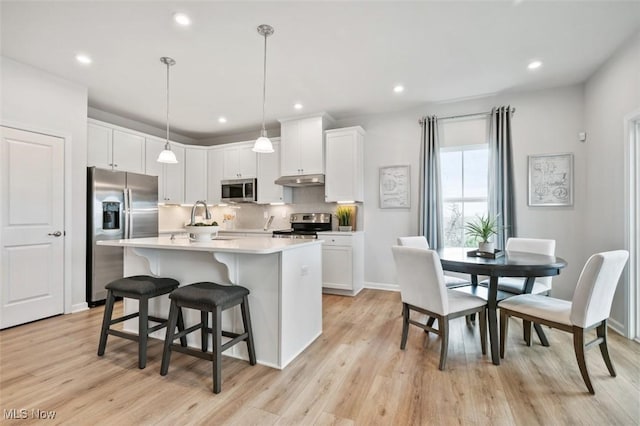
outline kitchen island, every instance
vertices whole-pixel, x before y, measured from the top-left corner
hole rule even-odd
[[[241,285],[250,290],[249,300],[257,359],[258,363],[278,369],[284,368],[322,333],[322,285],[321,240],[311,240],[259,238],[216,239],[204,242],[194,242],[186,238],[161,237],[100,241],[99,245],[124,247],[124,276],[151,275],[173,278],[179,281],[181,286],[202,281]],[[223,312],[223,329],[239,333],[242,329],[240,310],[235,308]],[[168,317],[169,305],[168,295],[149,300],[149,314]],[[235,345],[223,354],[248,360],[246,345]],[[199,311],[185,310],[185,322],[187,327],[199,322]],[[138,311],[137,300],[124,299],[124,314]],[[125,321],[125,330],[137,333],[137,319]],[[198,333],[193,333],[188,336],[190,346],[198,347],[200,340]],[[151,336],[164,339],[164,329]]]

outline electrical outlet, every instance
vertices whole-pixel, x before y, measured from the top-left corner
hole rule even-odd
[[[263,213],[263,217],[264,219],[268,219],[269,217],[269,215],[267,211],[265,210]]]
[[[281,215],[282,218],[286,218],[287,216],[286,210],[282,210]]]
[[[309,273],[309,267],[307,265],[303,265],[302,267],[301,265],[301,276],[307,276]]]

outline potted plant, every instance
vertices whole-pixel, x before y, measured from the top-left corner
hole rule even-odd
[[[489,241],[489,239],[492,235],[497,234],[498,230],[496,220],[491,218],[490,215],[477,217],[472,221],[467,223],[465,226],[468,236],[475,238],[478,242],[478,251],[493,254],[495,251],[494,243]]]
[[[351,207],[345,206],[338,206],[336,210],[336,215],[338,219],[339,230],[348,232],[352,231],[352,221],[353,211]]]

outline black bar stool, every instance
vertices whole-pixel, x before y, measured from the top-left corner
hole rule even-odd
[[[98,351],[98,356],[102,356],[105,352],[108,334],[139,342],[138,365],[140,369],[145,369],[148,335],[167,326],[169,320],[148,315],[148,299],[169,293],[180,286],[176,279],[139,275],[119,279],[108,283],[105,287],[108,291],[106,301]],[[113,308],[116,296],[139,300],[139,312],[129,314],[119,318],[112,319]],[[137,335],[119,330],[111,329],[111,325],[122,322],[139,316],[139,330]],[[185,329],[181,313],[172,326],[176,328],[176,323],[180,331]],[[153,327],[149,327],[149,321],[159,323]],[[186,346],[186,337],[181,339],[181,345]]]
[[[169,317],[169,323],[165,340],[162,362],[160,372],[163,376],[167,374],[172,350],[209,360],[213,362],[213,392],[218,394],[221,390],[221,374],[222,352],[242,341],[247,342],[250,365],[256,365],[256,360],[248,301],[249,290],[245,287],[233,285],[221,285],[210,282],[200,282],[178,288],[169,295],[171,302]],[[222,330],[222,311],[240,304],[244,328],[244,333],[238,334]],[[201,322],[174,335],[176,323],[181,317],[183,307],[199,310],[201,314]],[[197,330],[201,330],[201,351],[173,344],[174,340],[178,338],[182,339],[188,334]],[[208,336],[211,332],[213,339],[213,351],[208,353]],[[212,328],[208,327],[208,312],[212,312]],[[232,339],[222,344],[223,335]]]

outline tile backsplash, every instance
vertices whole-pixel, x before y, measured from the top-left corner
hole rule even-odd
[[[266,221],[265,215],[274,217],[269,229],[286,229],[290,227],[289,220],[290,214],[311,212],[330,213],[334,214],[332,222],[333,229],[337,230],[338,224],[335,215],[337,203],[324,203],[324,186],[313,186],[315,187],[293,188],[293,203],[284,205],[261,205],[250,203],[243,203],[225,206],[215,206],[210,208],[213,219],[218,222],[222,229],[262,229]],[[165,206],[161,205],[159,211],[159,230],[180,228],[190,220],[191,206]],[[358,230],[363,230],[363,217],[361,203],[357,215]],[[199,206],[196,212],[197,216],[203,216],[203,209]],[[231,216],[235,219],[225,221],[225,217]]]

